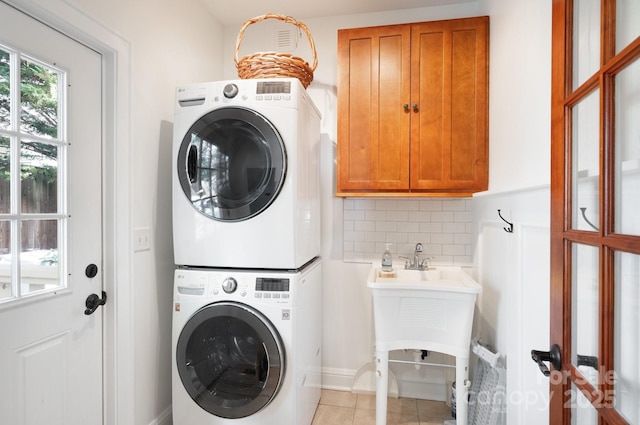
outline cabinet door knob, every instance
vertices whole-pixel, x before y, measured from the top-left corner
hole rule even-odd
[[[418,112],[419,108],[418,109],[418,105],[416,102],[414,105],[413,103],[413,108],[414,112]]]
[[[404,110],[407,111],[409,110],[409,104],[406,104],[406,102],[403,106]]]

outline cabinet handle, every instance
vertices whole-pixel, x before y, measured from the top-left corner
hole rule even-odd
[[[404,110],[407,111],[409,110],[409,104],[406,104],[406,102],[403,106]]]
[[[414,105],[413,103],[413,108],[414,112],[418,112],[419,108],[418,109],[418,105],[416,102]]]

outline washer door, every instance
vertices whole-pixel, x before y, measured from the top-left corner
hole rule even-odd
[[[178,339],[176,357],[178,373],[184,386],[191,397],[199,406],[215,416],[232,419],[245,417],[254,414],[269,404],[276,395],[283,381],[285,370],[285,359],[284,346],[278,333],[268,319],[251,307],[240,303],[228,302],[222,302],[209,305],[201,309],[187,322]]]
[[[213,219],[227,221],[238,221],[250,218],[265,210],[276,198],[284,182],[286,171],[286,153],[283,141],[276,128],[262,115],[252,110],[234,107],[228,107],[215,110],[206,114],[194,123],[183,138],[178,154],[177,172],[182,189],[194,208],[203,214]]]

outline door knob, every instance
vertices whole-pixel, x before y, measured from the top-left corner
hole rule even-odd
[[[87,266],[85,270],[85,275],[89,278],[93,278],[97,275],[98,271],[98,269],[97,265],[92,263]]]
[[[533,361],[537,363],[540,370],[546,377],[550,376],[550,369],[542,362],[550,362],[556,370],[560,370],[562,364],[560,347],[556,344],[552,344],[550,351],[545,351],[531,350],[531,356]]]
[[[418,105],[416,102],[414,105],[413,103],[413,108],[414,112],[418,112],[419,110]]]
[[[102,299],[96,294],[92,294],[87,297],[85,304],[86,308],[84,314],[86,315],[90,315],[94,313],[98,307],[105,304],[107,300],[107,296],[105,291],[102,291]]]

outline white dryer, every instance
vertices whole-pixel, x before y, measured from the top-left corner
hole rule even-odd
[[[222,81],[182,86],[177,89],[175,110],[173,160],[173,218],[175,264],[194,266],[275,269],[298,269],[320,254],[319,140],[320,136],[320,115],[306,91],[296,78],[279,79]]]
[[[174,425],[310,425],[320,398],[321,378],[321,265],[319,258],[298,272],[225,269],[179,269],[175,271],[174,303],[172,337],[173,345],[172,368],[172,405]]]

